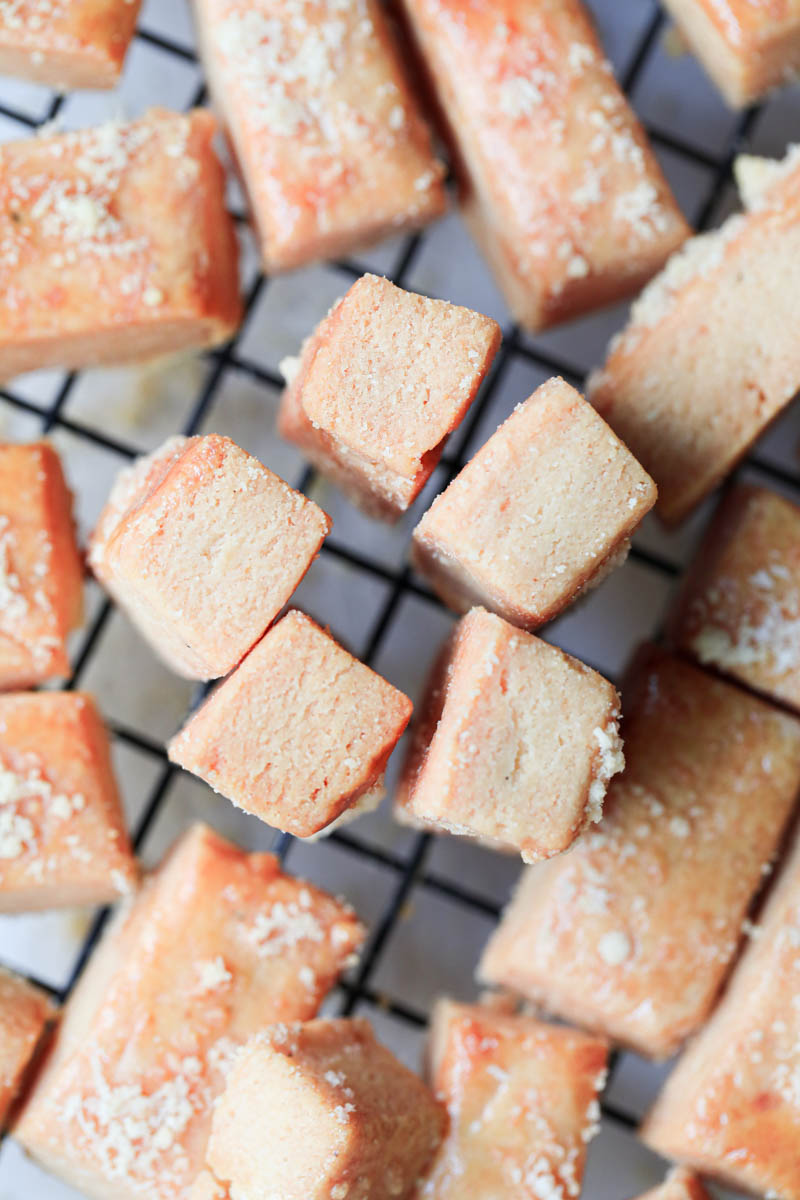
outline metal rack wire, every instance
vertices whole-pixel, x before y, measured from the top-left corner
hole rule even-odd
[[[371,931],[369,943],[355,976],[341,987],[343,1013],[350,1013],[363,1001],[382,1007],[400,1021],[421,1029],[427,1022],[426,1014],[375,989],[373,980],[393,931],[416,888],[433,892],[496,921],[500,908],[484,897],[425,867],[431,840],[429,835],[417,835],[409,853],[403,856],[359,838],[357,825],[354,832],[335,832],[331,840],[347,854],[376,863],[393,875],[392,895]],[[572,362],[530,345],[515,325],[505,329],[502,346],[475,403],[442,460],[445,480],[449,481],[466,462],[465,449],[509,367],[520,359],[549,374],[559,373],[580,387],[584,371]],[[379,653],[403,598],[412,594],[438,605],[436,597],[413,576],[407,564],[394,569],[356,547],[337,542],[335,532],[322,546],[321,556],[330,556],[387,585],[387,593],[372,626],[363,658],[371,663]],[[702,229],[710,223],[731,176],[732,160],[745,144],[760,110],[753,108],[742,115],[718,157],[658,129],[647,129],[653,143],[712,173],[712,182],[696,223]],[[52,403],[45,410],[10,387],[0,389],[0,401],[39,419],[42,434],[60,429],[104,448],[119,458],[121,466],[142,452],[139,447],[68,416],[64,411],[78,375],[68,373]],[[239,350],[241,332],[230,343],[205,355],[210,368],[181,432],[190,435],[198,431],[215,404],[228,371],[248,374],[255,383],[276,390],[283,385],[277,374],[248,360]],[[134,846],[140,847],[164,804],[176,769],[168,762],[163,743],[114,720],[109,724],[114,737],[153,759],[159,771],[133,833]],[[626,94],[632,91],[665,27],[665,14],[657,8],[640,38],[621,82]],[[65,688],[79,687],[113,611],[107,600],[93,618]],[[107,913],[101,912],[93,922],[64,987],[55,987],[43,980],[33,980],[62,1002],[69,996],[104,927]],[[403,287],[426,236],[424,232],[406,238],[387,276]],[[175,58],[196,63],[193,51],[141,26],[136,38]],[[663,555],[634,543],[631,556],[651,570],[675,576],[680,569]],[[800,477],[756,455],[748,460],[776,484],[800,489]],[[630,1129],[638,1123],[635,1115],[605,1102],[603,1116]],[[271,281],[258,274],[245,298],[245,319]],[[41,123],[26,113],[0,104],[0,114],[35,129]],[[362,269],[351,261],[330,264],[348,282],[362,274]],[[314,471],[308,468],[292,483],[304,492],[314,483]],[[276,841],[276,852],[284,859],[293,839],[285,834]],[[65,98],[57,95],[46,114],[47,122],[57,117]],[[204,86],[193,96],[193,105],[206,102]]]

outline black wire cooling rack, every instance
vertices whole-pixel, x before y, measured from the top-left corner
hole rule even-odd
[[[372,862],[392,875],[391,897],[371,929],[367,948],[353,977],[339,986],[340,1012],[350,1014],[363,1002],[418,1030],[427,1026],[427,1014],[375,988],[373,981],[392,934],[417,889],[429,890],[496,922],[501,907],[473,890],[425,867],[431,835],[417,834],[408,853],[399,854],[359,837],[357,824],[353,832],[335,831],[329,840],[351,856]],[[559,374],[580,388],[584,381],[584,370],[573,362],[532,345],[513,323],[504,329],[503,343],[468,417],[452,437],[441,463],[443,482],[449,482],[469,457],[465,450],[511,364],[520,360],[549,375]],[[379,655],[403,598],[413,594],[436,606],[441,603],[405,564],[395,568],[356,547],[338,543],[335,532],[325,540],[321,552],[386,585],[386,595],[370,629],[363,658],[369,664]],[[709,226],[731,181],[733,158],[744,149],[761,109],[757,105],[740,115],[717,155],[645,122],[651,143],[704,170],[712,181],[693,224],[699,231]],[[245,319],[239,333],[226,345],[205,355],[209,370],[180,433],[191,435],[199,431],[216,403],[228,372],[239,372],[274,392],[284,385],[277,372],[257,365],[238,351],[245,322],[271,281],[259,273],[245,295]],[[118,457],[120,467],[143,452],[141,448],[68,416],[64,410],[79,375],[73,371],[65,377],[52,402],[44,409],[10,387],[0,389],[1,402],[38,419],[42,435],[60,430],[101,447]],[[178,769],[168,762],[163,743],[113,719],[108,723],[113,737],[153,759],[159,771],[131,837],[139,849],[164,805],[169,803],[168,791]],[[640,37],[620,82],[627,95],[631,93],[666,29],[666,15],[656,6]],[[43,979],[29,977],[61,1003],[68,998],[99,938],[109,913],[101,911],[93,921],[64,986],[57,987]],[[106,599],[90,623],[65,689],[79,687],[114,608]],[[409,287],[408,277],[427,235],[424,231],[405,238],[387,275],[398,285]],[[800,475],[756,453],[747,460],[769,483],[800,493]],[[171,58],[194,64],[198,61],[191,49],[147,28],[143,19],[135,37]],[[0,114],[33,130],[58,117],[66,96],[56,95],[42,119],[0,102]],[[649,570],[673,577],[682,569],[667,557],[635,542],[630,556]],[[631,1130],[638,1124],[639,1116],[605,1100],[601,1107],[604,1119]],[[348,286],[365,268],[343,259],[330,264]],[[315,471],[306,467],[292,485],[305,493],[314,485]],[[280,835],[273,848],[283,862],[292,842],[291,835]],[[204,84],[194,94],[191,106],[207,103]],[[198,687],[194,705],[201,700],[205,690]]]

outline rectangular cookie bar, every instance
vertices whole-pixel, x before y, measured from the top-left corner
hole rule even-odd
[[[776,853],[800,788],[800,721],[662,651],[651,648],[640,654],[623,692],[626,771],[610,784],[602,822],[562,857],[528,870],[483,957],[479,972],[484,981],[516,990],[556,1015],[603,1034],[651,1058],[667,1058],[706,1020],[736,953],[748,908]]]
[[[386,764],[410,717],[412,705],[406,696],[354,657],[306,615],[294,610],[283,616],[168,744],[170,759],[200,777],[238,806],[278,828],[304,838],[320,832],[333,822],[379,803]]]
[[[239,323],[238,254],[233,224],[225,209],[223,171],[211,145],[216,126],[210,114],[199,109],[185,116],[155,108],[136,121],[6,143],[0,146],[0,381],[39,367],[79,367],[126,362],[213,344],[228,338]]]
[[[607,1046],[603,1040],[527,1017],[506,1014],[485,1006],[460,1004],[444,998],[434,1008],[429,1049],[429,1075],[436,1094],[447,1106],[451,1125],[435,1164],[419,1191],[419,1200],[502,1200],[526,1196],[562,1200],[579,1196],[588,1144],[599,1128],[599,1095],[605,1083]]]
[[[54,1018],[56,1009],[45,993],[25,980],[0,967],[0,1132],[4,1131],[9,1114],[17,1098],[27,1070],[41,1042],[46,1026]]]
[[[89,562],[95,574],[170,667],[187,678],[208,679],[224,675],[236,665],[270,625],[307,571],[332,523],[323,511],[226,437],[213,434],[188,438],[176,437],[120,473],[89,543]]]
[[[300,358],[281,365],[290,372],[277,423],[282,435],[299,446],[310,460],[368,514],[391,521],[401,517],[423,488],[439,461],[447,435],[458,426],[473,400],[501,341],[498,323],[471,310],[402,290],[384,278],[368,274],[359,279],[333,308],[302,347]]]
[[[47,1170],[96,1200],[171,1200],[185,1194],[202,1168],[214,1101],[221,1091],[235,1051],[253,1034],[271,1022],[309,1019],[362,939],[363,931],[349,907],[306,884],[282,874],[273,855],[246,854],[201,825],[185,834],[131,905],[120,912],[92,957],[68,1003],[51,1054],[13,1132],[27,1152]]]
[[[461,168],[464,213],[494,270],[515,318],[533,332],[635,293],[658,270],[689,232],[642,130],[614,78],[586,10],[578,0],[489,0],[465,5],[462,0],[403,0],[402,6],[427,68]]]
[[[556,647],[518,629],[478,607],[461,620],[442,649],[430,676],[395,797],[395,814],[399,821],[477,838],[495,848],[519,852],[528,863],[565,851],[587,825],[600,820],[609,779],[625,765],[618,730],[619,698],[613,686],[600,675]]]
[[[730,217],[719,229],[690,240],[635,302],[627,328],[612,341],[604,367],[589,378],[587,397],[652,475],[659,489],[657,511],[668,525],[680,522],[727,475],[800,387],[800,347],[793,333],[800,250],[800,150],[791,149],[782,163],[760,173],[762,187],[746,193],[750,211]],[[759,320],[753,320],[754,296],[758,297]]]
[[[47,441],[23,445],[0,443],[0,689],[32,687],[51,678],[69,675],[70,665],[67,650],[67,636],[83,621],[83,565],[77,545],[72,513],[72,499],[57,452]]]
[[[800,69],[800,5],[797,0],[709,0],[664,0],[664,4],[708,73],[731,105],[738,108],[751,104],[773,89],[794,79]]]
[[[739,484],[725,496],[684,579],[669,625],[671,637],[677,646],[703,663],[790,707],[800,710],[800,508],[769,489]]]
[[[121,802],[113,772],[107,732],[91,697],[73,692],[0,694],[0,913],[29,911],[109,902],[131,892],[137,882],[137,871],[127,834]]]
[[[800,1106],[797,1083],[800,1073],[800,1006],[798,1002],[798,976],[800,969],[800,842],[798,838],[775,883],[763,913],[722,1000],[705,1030],[694,1040],[674,1070],[640,1131],[644,1141],[662,1155],[682,1161],[738,1190],[790,1200],[800,1195],[800,1158],[797,1153]]]
[[[438,1147],[448,1118],[424,1084],[377,1041],[368,1020],[341,1018],[272,1026],[251,1039],[240,1053],[215,1108],[206,1160],[224,1196],[263,1200],[278,1196],[283,1200],[411,1200],[419,1177]]]
[[[226,127],[248,192],[266,271],[273,272],[340,255],[392,233],[422,225],[444,211],[443,169],[433,156],[429,133],[417,110],[381,7],[375,0],[196,0],[195,9],[205,67],[214,99]]]
[[[530,630],[552,619],[584,589],[599,581],[626,556],[630,535],[656,500],[654,483],[623,444],[575,389],[557,377],[542,385],[512,413],[433,503],[414,531],[411,560],[447,604],[462,612],[477,604],[493,610],[508,621]]]
[[[13,75],[63,90],[86,88],[112,88],[118,82],[127,50],[134,33],[141,0],[3,0],[0,4],[0,74]]]

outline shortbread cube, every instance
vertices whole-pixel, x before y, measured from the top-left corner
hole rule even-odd
[[[604,56],[591,19],[580,0],[505,0],[465,5],[462,0],[403,0],[403,8],[423,56],[460,168],[463,210],[519,323],[534,332],[637,292],[687,236],[689,231],[636,118],[627,103]]]
[[[366,1019],[334,1019],[271,1027],[250,1040],[238,1056],[214,1113],[206,1160],[224,1195],[247,1196],[249,1200],[338,1200],[404,1200],[416,1195],[417,1180],[440,1144],[447,1115],[422,1082],[377,1042]]]
[[[222,683],[168,746],[170,759],[200,777],[238,806],[280,829],[304,838],[319,832],[344,815],[353,815],[380,802],[385,764],[409,721],[412,705],[406,696],[354,657],[304,614],[292,610],[273,627],[230,677]]]
[[[125,56],[136,25],[141,0],[4,0],[0,5],[0,74],[13,75],[63,90],[82,88],[111,88],[118,82]]]
[[[366,274],[349,289],[303,346],[299,360],[289,360],[290,381],[283,398],[279,418],[279,432],[293,442],[360,507],[369,514],[390,520],[399,518],[418,495],[438,463],[447,435],[459,424],[470,405],[500,344],[500,328],[494,321],[468,309],[404,291],[384,278]]]
[[[511,414],[426,512],[413,534],[412,561],[448,605],[462,612],[476,604],[483,605],[513,623],[532,630],[555,616],[580,592],[598,582],[626,556],[630,535],[655,501],[656,491],[651,479],[588,403],[569,385],[557,378],[546,382]]]
[[[600,1033],[651,1058],[667,1058],[706,1020],[736,953],[749,906],[776,854],[800,788],[800,721],[662,651],[650,649],[641,654],[623,689],[626,770],[609,788],[602,822],[562,857],[528,870],[485,952],[479,972],[485,981],[520,992],[556,1015]]]
[[[109,902],[132,891],[138,878],[111,763],[108,735],[90,696],[72,692],[38,692],[0,695],[0,913],[38,910]]]
[[[120,474],[90,542],[89,561],[95,573],[166,662],[181,675],[206,680],[228,673],[264,633],[303,578],[329,529],[330,521],[324,512],[225,436],[170,438],[154,455],[143,458]]]
[[[0,968],[0,1132],[4,1131],[11,1108],[17,1100],[27,1071],[41,1042],[46,1027],[55,1015],[55,1007],[43,991],[5,969]]]
[[[63,1181],[97,1200],[168,1200],[185,1195],[203,1166],[213,1107],[238,1047],[268,1023],[309,1019],[362,939],[363,931],[350,908],[308,885],[282,874],[274,856],[245,853],[199,825],[182,838],[133,903],[118,915],[68,1001],[54,1048],[14,1131],[28,1153]]]
[[[66,647],[67,636],[83,620],[83,567],[77,546],[72,514],[72,496],[66,484],[58,455],[52,446],[43,442],[26,445],[0,444],[0,688],[30,687],[53,677],[69,675],[70,665]]]
[[[646,1143],[663,1155],[682,1161],[738,1190],[790,1200],[800,1194],[800,1158],[797,1153],[800,1106],[797,1084],[800,1073],[800,1006],[798,1002],[798,964],[800,940],[800,842],[798,838],[777,879],[762,916],[721,1001],[706,1029],[693,1041],[671,1075],[640,1133]]]
[[[473,837],[499,849],[519,851],[526,862],[548,858],[568,848],[585,826],[600,819],[608,780],[625,766],[618,729],[619,697],[611,684],[574,658],[482,609],[474,609],[459,622],[433,668],[395,799],[395,812],[400,821]]]
[[[662,1183],[642,1194],[637,1200],[710,1200],[709,1194],[695,1174],[683,1168],[672,1168],[667,1175]]]
[[[347,0],[346,4],[311,0],[196,0],[195,9],[204,63],[214,99],[227,128],[247,189],[266,270],[274,272],[341,255],[392,233],[422,225],[444,210],[443,169],[433,156],[430,138],[407,84],[382,6],[375,0]]]
[[[800,387],[800,347],[793,334],[797,282],[795,265],[800,255],[800,151],[794,147],[783,161],[760,172],[762,188],[745,193],[750,212],[729,217],[720,229],[693,239],[674,257],[633,306],[629,325],[611,344],[605,366],[590,377],[588,398],[653,476],[660,492],[657,510],[667,524],[679,523],[732,469]],[[753,296],[758,296],[758,320],[754,320]]]
[[[224,341],[240,321],[237,244],[232,222],[224,207],[224,173],[211,145],[216,126],[211,114],[199,109],[185,116],[156,108],[134,123],[111,123],[92,129],[43,136],[0,145],[0,380],[41,367],[78,367],[143,359]]]
[[[685,578],[670,626],[675,643],[698,660],[791,707],[800,708],[800,508],[767,489],[738,484],[724,499]]]
[[[450,1129],[431,1172],[419,1192],[420,1200],[497,1200],[501,1197],[571,1197],[579,1195],[588,1143],[599,1128],[600,1111],[598,1097],[605,1083],[607,1046],[603,1040],[527,1017],[511,1015],[485,1007],[440,1000],[434,1009],[430,1045],[430,1079],[438,1097],[446,1104],[450,1118]]]
[[[780,0],[776,3],[765,4],[755,0],[664,0],[666,9],[673,17],[693,50],[730,105],[737,108],[749,105],[776,87],[792,81],[800,70],[800,8],[795,0]]]

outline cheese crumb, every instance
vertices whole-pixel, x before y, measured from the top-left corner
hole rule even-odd
[[[0,860],[18,858],[38,848],[37,827],[51,818],[60,821],[67,821],[85,808],[86,800],[82,793],[66,794],[56,790],[45,774],[37,759],[24,770],[16,771],[0,761]],[[67,844],[72,844],[67,837]]]
[[[277,957],[304,941],[321,942],[324,937],[324,930],[314,914],[309,911],[310,901],[304,905],[303,897],[309,893],[301,893],[300,902],[275,902],[269,910],[257,913],[248,936],[259,957]]]
[[[601,821],[604,803],[609,782],[613,776],[624,769],[625,761],[622,749],[623,743],[619,734],[617,717],[615,714],[605,727],[596,727],[593,731],[593,739],[599,748],[600,753],[594,768],[594,778],[590,784],[584,826]]]
[[[196,965],[200,979],[200,987],[203,992],[214,991],[228,984],[233,978],[222,957],[218,955],[215,959],[201,962]]]
[[[598,944],[598,951],[602,959],[608,964],[614,966],[620,965],[632,955],[632,945],[628,935],[621,931],[610,931],[602,936]]]

